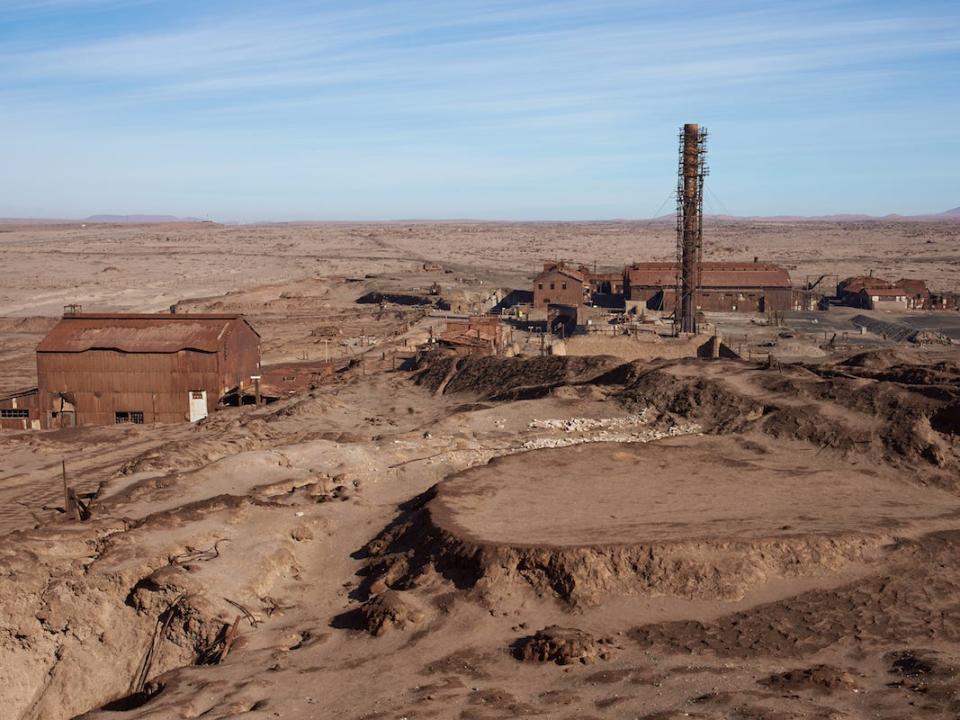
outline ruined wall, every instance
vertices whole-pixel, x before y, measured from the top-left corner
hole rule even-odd
[[[614,336],[597,334],[577,335],[555,344],[556,354],[563,354],[569,356],[601,356],[608,355],[628,360],[676,359],[691,357],[697,357],[699,348],[707,342],[709,337],[699,335],[684,339],[644,337],[638,338],[627,336]]]

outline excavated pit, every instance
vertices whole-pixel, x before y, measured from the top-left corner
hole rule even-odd
[[[399,520],[369,545],[371,585],[409,588],[436,570],[462,588],[474,588],[485,601],[494,604],[518,584],[527,584],[540,594],[553,594],[572,606],[597,605],[608,595],[638,593],[708,599],[740,599],[751,586],[776,578],[835,573],[852,563],[868,563],[880,558],[893,538],[919,532],[960,515],[960,499],[944,491],[905,482],[892,471],[821,453],[810,444],[755,436],[688,436],[641,444],[589,444],[534,451],[499,458],[446,479],[414,510]]]

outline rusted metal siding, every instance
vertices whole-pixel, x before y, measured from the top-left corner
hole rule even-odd
[[[23,430],[32,429],[39,426],[40,416],[38,405],[38,393],[36,388],[29,388],[0,396],[0,430]],[[4,415],[20,415],[25,412],[27,417],[9,417]]]
[[[771,264],[755,263],[704,262],[702,266],[698,296],[697,309],[706,311],[745,312],[785,311],[792,309],[792,289],[789,274],[785,269]],[[649,308],[670,312],[674,310],[676,302],[676,263],[641,263],[625,270],[626,279],[625,290],[628,300],[645,302]]]
[[[788,288],[744,288],[738,289],[725,289],[700,288],[697,310],[717,312],[759,312],[786,311],[792,309],[792,290]],[[676,301],[676,292],[674,287],[641,287],[631,289],[631,299],[645,303],[648,308],[670,312],[674,310]]]
[[[63,425],[107,425],[116,423],[116,413],[143,413],[143,423],[170,423],[189,420],[190,393],[205,391],[208,413],[213,411],[225,393],[241,385],[249,388],[251,375],[259,375],[260,337],[241,316],[102,315],[65,316],[40,346],[37,353],[39,414],[43,427],[59,427]],[[95,347],[103,343],[118,347]]]
[[[207,390],[208,404],[212,395],[214,408],[220,396],[221,381],[216,354],[184,350],[174,353],[126,353],[114,350],[91,350],[81,353],[37,353],[39,405],[44,415],[44,427],[58,427],[51,414],[60,408],[60,400],[63,395],[75,409],[76,425],[114,425],[116,412],[143,412],[144,422],[170,423],[188,420],[189,392]]]
[[[234,388],[240,389],[249,387],[252,383],[251,376],[260,374],[260,336],[243,320],[231,324],[222,338],[222,346],[218,356],[220,365],[221,391],[214,399],[208,393],[208,404],[211,412],[216,405],[218,399]]]
[[[745,263],[703,262],[700,283],[703,288],[791,288],[791,283],[788,271],[778,266],[764,263]],[[676,285],[676,263],[641,263],[626,269],[627,285],[629,289],[648,287],[664,287]],[[638,299],[631,296],[627,299]]]

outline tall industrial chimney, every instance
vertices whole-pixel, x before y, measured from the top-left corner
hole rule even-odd
[[[707,131],[696,124],[685,124],[680,135],[680,151],[677,194],[677,257],[678,269],[677,286],[676,323],[680,332],[697,333],[697,311],[702,259],[702,199],[704,179],[707,173],[706,156]]]

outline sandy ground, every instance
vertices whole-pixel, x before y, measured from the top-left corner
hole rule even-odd
[[[669,260],[675,256],[675,234],[670,224],[645,222],[587,223],[452,223],[320,224],[224,227],[215,224],[36,226],[0,225],[0,261],[7,270],[0,294],[0,316],[58,314],[64,304],[76,302],[106,310],[163,310],[180,299],[212,295],[294,279],[411,269],[427,261],[439,262],[456,270],[517,277],[532,276],[543,262],[561,258],[617,269],[632,261]],[[704,244],[706,259],[751,261],[755,257],[785,265],[798,285],[809,276],[865,274],[872,270],[878,276],[925,278],[936,290],[957,290],[960,261],[960,222],[819,222],[707,221]]]
[[[540,450],[502,458],[447,480],[430,508],[436,522],[452,533],[481,542],[521,546],[587,546],[614,543],[654,544],[674,541],[749,540],[883,530],[903,533],[913,523],[960,515],[960,498],[925,488],[906,488],[893,472],[884,474],[819,454],[808,445],[783,441],[768,447],[752,442],[737,446],[717,437],[665,439],[647,444],[592,444]]]
[[[0,361],[8,388],[31,378],[33,347],[67,301],[93,309],[155,310],[179,301],[181,310],[248,311],[263,334],[266,360],[367,358],[334,381],[266,407],[227,409],[194,426],[141,426],[0,435],[0,700],[6,716],[25,719],[426,718],[954,718],[960,715],[960,515],[960,367],[956,347],[918,350],[867,337],[848,347],[820,350],[822,327],[803,334],[801,317],[785,339],[776,330],[722,317],[759,343],[780,343],[818,356],[802,366],[767,362],[538,357],[434,365],[415,373],[393,370],[389,357],[420,342],[438,321],[420,308],[355,304],[365,291],[445,286],[458,303],[482,305],[491,288],[518,284],[551,254],[611,260],[649,259],[670,255],[670,231],[627,225],[451,225],[191,226],[1,228],[0,253],[13,278],[0,289]],[[717,252],[794,263],[800,272],[888,266],[947,286],[958,281],[957,225],[881,224],[728,225],[717,230]],[[60,514],[63,459],[72,485],[96,497],[83,524]],[[839,251],[825,260],[804,248],[828,246]],[[846,362],[852,352],[873,348],[880,351]],[[423,271],[424,258],[443,267]]]

